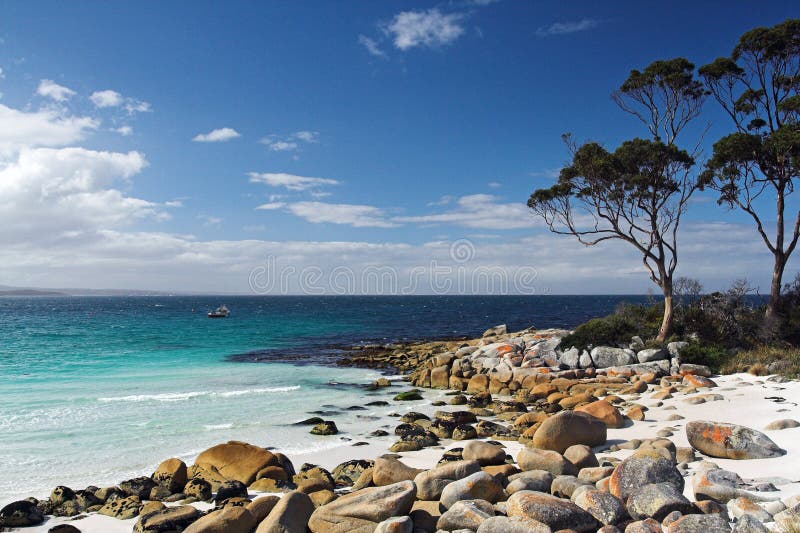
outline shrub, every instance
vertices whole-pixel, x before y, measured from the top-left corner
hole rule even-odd
[[[722,366],[720,370],[725,373],[745,372],[756,373],[756,375],[773,374],[780,374],[792,378],[800,377],[800,349],[784,346],[770,346],[762,345],[751,349],[742,351],[730,357]]]
[[[602,318],[592,319],[576,328],[573,334],[567,336],[562,339],[561,346],[567,348],[574,346],[579,349],[585,349],[591,346],[628,346],[633,336],[640,336],[646,339],[656,334],[660,325],[660,320],[663,313],[663,306],[659,311],[659,306],[640,306],[623,304],[612,314]]]
[[[681,361],[685,363],[705,365],[718,372],[724,366],[730,357],[729,351],[721,347],[712,345],[707,345],[697,342],[693,342],[680,351],[680,355]]]

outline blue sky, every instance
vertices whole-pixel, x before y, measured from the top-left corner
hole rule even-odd
[[[633,68],[642,68],[655,59],[683,56],[700,65],[730,51],[740,34],[757,25],[773,25],[797,13],[790,2],[491,2],[469,2],[0,2],[0,124],[7,133],[0,135],[0,205],[13,223],[1,231],[0,284],[250,292],[253,273],[274,257],[279,268],[318,268],[327,275],[335,268],[391,267],[403,277],[419,265],[498,269],[510,276],[522,269],[535,269],[535,293],[642,292],[650,286],[635,254],[618,245],[586,249],[568,238],[550,236],[523,206],[532,189],[550,184],[568,156],[560,136],[565,132],[610,146],[645,132],[634,119],[618,110],[609,96]],[[680,274],[700,278],[712,289],[744,276],[766,289],[771,257],[745,218],[716,207],[710,196],[699,196],[689,214]],[[708,142],[729,131],[730,125],[709,101],[702,122],[711,122]],[[452,263],[453,242],[469,246],[469,261]],[[294,279],[289,291],[301,290]]]

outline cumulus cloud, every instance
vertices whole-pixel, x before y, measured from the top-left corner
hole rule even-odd
[[[380,47],[377,41],[362,34],[358,36],[358,42],[367,50],[370,55],[377,57],[385,58],[386,54]]]
[[[311,201],[291,203],[287,205],[289,212],[312,223],[329,223],[345,225],[356,227],[373,227],[390,228],[399,225],[387,219],[383,210],[374,206],[347,204],[335,204]]]
[[[261,183],[275,187],[284,187],[289,190],[296,191],[303,191],[325,185],[338,185],[340,182],[336,180],[327,178],[309,177],[295,175],[284,173],[263,173],[249,172],[250,183]]]
[[[76,92],[64,86],[58,84],[48,79],[42,79],[37,89],[37,94],[44,97],[50,98],[58,102],[63,102],[75,95]]]
[[[91,117],[71,116],[66,116],[55,110],[49,109],[34,111],[22,111],[0,104],[0,150],[5,150],[28,146],[62,146],[77,142],[83,139],[91,132],[97,129],[99,122]]]
[[[535,223],[527,207],[522,203],[501,203],[496,196],[485,194],[475,194],[460,197],[452,209],[442,212],[424,215],[394,217],[392,221],[402,223],[414,223],[424,225],[453,225],[471,228],[494,229],[500,230],[530,228],[534,227]]]
[[[115,129],[116,132],[123,136],[129,136],[133,133],[133,129],[132,127],[128,125],[124,125]]]
[[[540,37],[546,37],[550,36],[568,34],[589,30],[595,28],[599,25],[599,21],[594,19],[585,18],[577,21],[558,22],[548,26],[539,27],[536,31],[536,34]]]
[[[90,95],[90,99],[94,104],[98,108],[116,107],[122,105],[123,101],[123,98],[121,94],[112,90],[105,90],[101,91],[95,91]]]
[[[442,13],[437,7],[422,11],[406,11],[398,14],[384,27],[384,31],[392,38],[395,47],[403,51],[417,47],[435,48],[452,43],[462,35],[465,31],[461,23],[464,15],[460,13]]]
[[[108,90],[96,91],[90,95],[90,99],[97,108],[113,108],[120,107],[130,114],[141,112],[147,112],[151,111],[151,105],[147,102],[124,96],[118,92],[113,90],[107,89]]]
[[[192,140],[195,142],[203,142],[207,143],[214,142],[223,142],[240,137],[241,135],[235,129],[226,127],[216,129],[204,134],[197,134]]]
[[[259,143],[265,145],[270,151],[281,152],[289,152],[298,150],[301,143],[306,144],[311,144],[319,142],[319,132],[313,131],[301,130],[288,135],[282,136],[274,134],[266,136],[259,140]]]

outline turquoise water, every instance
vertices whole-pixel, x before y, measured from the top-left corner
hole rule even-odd
[[[374,371],[327,366],[331,346],[362,340],[377,341],[479,333],[489,325],[506,321],[512,327],[571,325],[611,310],[622,297],[450,297],[258,298],[161,297],[91,298],[0,298],[0,466],[0,504],[29,495],[44,496],[58,483],[80,488],[89,484],[107,485],[151,471],[158,462],[172,455],[190,460],[197,452],[221,441],[239,439],[297,454],[349,444],[344,439],[309,435],[307,427],[290,425],[321,409],[340,426],[344,438],[358,438],[370,428],[370,417],[385,414],[386,408],[347,412],[347,407],[369,401],[363,385],[380,376]],[[204,313],[225,302],[232,311],[230,319],[209,320]],[[256,358],[267,363],[242,363]]]

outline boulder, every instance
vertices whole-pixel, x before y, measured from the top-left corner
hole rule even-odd
[[[651,518],[647,518],[646,520],[634,521],[626,525],[624,532],[627,533],[664,533],[661,524],[657,521]]]
[[[733,533],[768,533],[771,531],[758,520],[749,515],[744,515],[737,520],[733,528]]]
[[[257,498],[249,503],[245,506],[254,518],[256,523],[257,524],[264,520],[281,499],[279,497],[272,495]]]
[[[512,475],[509,479],[509,484],[505,487],[508,495],[524,490],[549,493],[551,489],[554,479],[553,473],[543,470],[531,470]]]
[[[480,471],[480,465],[477,461],[471,460],[463,460],[459,461],[449,462],[430,470],[420,472],[413,480],[417,488],[417,498],[420,500],[439,500],[444,489],[447,485],[456,480],[464,478]]]
[[[336,500],[320,507],[314,511],[309,520],[308,527],[312,533],[373,533],[380,522],[392,517],[408,515],[415,500],[416,488],[412,481],[402,481],[395,484],[381,487],[367,488],[341,496]]]
[[[501,447],[482,441],[473,441],[465,443],[462,454],[463,460],[476,460],[481,466],[494,465],[500,465],[505,463],[506,453]]]
[[[151,477],[156,484],[165,488],[171,493],[177,493],[182,491],[188,480],[186,464],[181,460],[176,458],[172,458],[160,463]]]
[[[81,533],[81,530],[70,524],[59,524],[48,529],[48,533]]]
[[[374,532],[375,533],[413,533],[414,529],[414,523],[411,518],[407,516],[401,517],[393,517],[385,520],[378,524]]]
[[[25,500],[12,502],[0,509],[0,526],[9,527],[25,527],[39,525],[44,521],[44,515],[37,507],[35,503]]]
[[[517,462],[521,470],[525,471],[532,470],[541,470],[546,471],[554,475],[572,475],[577,474],[577,470],[574,465],[558,452],[550,450],[544,450],[532,448],[523,448],[517,456]]]
[[[658,348],[653,349],[645,349],[635,353],[639,363],[645,363],[653,361],[668,359],[669,355],[665,350]]]
[[[682,493],[684,486],[684,479],[671,460],[655,454],[634,454],[624,460],[616,466],[609,482],[609,489],[612,494],[623,501],[626,501],[628,497],[644,485],[658,483],[671,483],[677,491]]]
[[[374,461],[368,460],[351,460],[340,464],[335,467],[331,474],[337,486],[352,486],[366,469],[374,468]]]
[[[392,485],[402,481],[413,480],[422,470],[410,467],[395,458],[390,458],[378,457],[374,463],[372,473],[372,478],[374,486],[383,486]]]
[[[134,518],[139,515],[142,508],[142,501],[136,496],[129,496],[124,498],[109,500],[97,511],[100,514],[123,520]]]
[[[507,516],[512,517],[516,516],[535,520],[548,526],[554,531],[565,529],[570,529],[579,533],[594,531],[598,528],[598,524],[593,516],[570,501],[561,499],[548,494],[530,491],[520,491],[510,496],[506,503]]]
[[[306,533],[309,519],[314,511],[314,504],[309,496],[298,491],[292,491],[283,496],[275,505],[264,520],[261,521],[257,528],[255,533]]]
[[[660,521],[672,512],[676,511],[682,514],[689,514],[694,511],[693,506],[689,500],[676,488],[675,484],[667,482],[648,484],[640,487],[632,492],[627,501],[627,510],[632,518],[640,520],[650,517]]]
[[[709,500],[724,504],[731,500],[744,495],[749,495],[746,491],[738,488],[745,485],[743,480],[734,472],[716,468],[702,468],[693,474],[692,479],[693,491],[697,500]]]
[[[187,497],[192,497],[199,501],[209,501],[212,497],[212,485],[207,481],[200,478],[193,478],[187,482],[182,491]]]
[[[617,408],[605,400],[599,400],[588,404],[576,407],[574,411],[587,413],[600,420],[605,424],[607,428],[613,428],[615,429],[624,427],[624,418]]]
[[[787,453],[764,434],[758,431],[743,426],[726,423],[706,421],[692,421],[687,424],[685,430],[690,444],[700,452],[712,457],[742,460],[778,457]]]
[[[771,422],[764,427],[765,430],[780,430],[800,427],[800,422],[793,419],[782,419]]]
[[[194,507],[189,505],[184,505],[175,507],[167,507],[160,510],[141,515],[133,528],[133,533],[170,533],[183,531],[192,523],[198,519],[201,515],[200,511]]]
[[[256,521],[250,511],[244,507],[236,506],[230,506],[210,513],[197,520],[184,530],[184,533],[251,533],[256,526]]]
[[[335,487],[335,482],[331,474],[324,468],[311,464],[304,464],[296,475],[292,479],[298,490],[307,494],[322,490],[333,490]]]
[[[727,519],[719,514],[689,514],[671,523],[666,529],[666,533],[728,533],[732,530]]]
[[[474,531],[478,528],[483,521],[495,515],[494,509],[492,504],[484,500],[467,500],[456,502],[451,508],[441,515],[437,523],[437,529],[447,531],[467,530]]]
[[[215,468],[221,475],[230,480],[237,480],[247,485],[251,484],[255,479],[256,474],[262,469],[268,466],[278,465],[278,461],[274,455],[265,449],[246,443],[238,441],[230,441],[223,444],[219,444],[200,453],[195,461],[196,465]]]
[[[310,430],[310,434],[323,436],[334,435],[338,434],[338,429],[334,421],[324,421],[319,423],[318,423]]]
[[[574,465],[578,471],[582,470],[584,468],[598,467],[599,463],[597,458],[589,447],[585,445],[579,444],[568,447],[563,454],[565,459],[566,459]]]
[[[506,324],[502,324],[490,328],[485,331],[482,335],[483,338],[489,337],[493,337],[502,335],[506,335],[508,332]]]
[[[616,525],[621,523],[627,518],[627,514],[624,503],[611,494],[607,492],[599,490],[586,490],[579,493],[574,499],[574,503],[579,507],[590,513],[597,521],[604,525]]]
[[[535,520],[517,516],[513,517],[498,516],[485,519],[477,529],[477,533],[551,533],[552,529],[546,525]]]
[[[144,476],[122,481],[124,482],[119,483],[119,487],[126,495],[138,497],[141,500],[145,500],[149,498],[151,490],[155,486],[155,482],[151,478]]]
[[[623,366],[629,365],[635,362],[635,358],[634,354],[631,350],[604,346],[599,346],[591,349],[590,356],[596,368],[603,368]]]
[[[485,472],[480,471],[458,480],[452,482],[444,487],[440,498],[440,502],[447,510],[458,501],[481,499],[493,503],[499,501],[504,495],[503,487],[495,477]]]
[[[676,342],[671,342],[667,344],[667,350],[671,358],[672,357],[679,357],[682,350],[687,347],[689,343],[684,341],[674,341]]]
[[[553,450],[562,453],[569,447],[575,444],[584,444],[590,446],[595,446],[605,443],[607,436],[607,427],[602,421],[587,413],[571,411],[562,411],[543,421],[533,437],[532,444],[535,448]]]
[[[231,498],[246,498],[248,494],[246,486],[241,481],[235,480],[224,482],[220,487],[219,487],[215,496],[215,502],[219,504]]]

